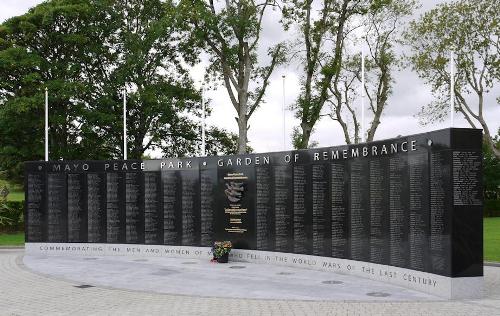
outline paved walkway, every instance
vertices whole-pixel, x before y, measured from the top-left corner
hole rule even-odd
[[[254,299],[333,301],[422,301],[439,299],[432,295],[390,284],[359,277],[309,269],[243,262],[231,262],[227,264],[212,263],[207,260],[164,257],[135,258],[130,256],[94,256],[88,257],[72,256],[25,255],[23,259],[24,265],[32,271],[65,280],[69,280],[83,284],[112,288],[143,291],[144,292],[208,297]]]
[[[500,267],[485,267],[486,283],[486,297],[480,300],[456,301],[384,301],[319,301],[246,299],[186,296],[104,288],[100,287],[80,288],[74,287],[82,284],[43,276],[30,271],[22,262],[23,250],[0,250],[0,315],[173,315],[406,315],[500,315]]]

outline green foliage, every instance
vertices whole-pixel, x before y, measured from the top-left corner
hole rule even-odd
[[[24,201],[7,201],[7,194],[3,194],[3,192],[7,193],[3,188],[0,197],[0,231],[18,231],[23,229],[24,221]]]
[[[485,206],[485,213],[489,216],[495,216],[494,214],[499,214],[497,216],[500,216],[500,158],[496,157],[490,147],[485,142],[483,145],[483,181],[484,197],[486,201]],[[494,140],[496,148],[500,148],[500,129]]]
[[[491,148],[487,144],[483,144],[483,173],[484,195],[485,199],[495,199],[500,201],[500,158],[496,157]],[[499,134],[495,137],[495,141],[496,147],[500,149],[500,129]],[[500,211],[500,206],[496,209]]]
[[[500,199],[490,199],[486,198],[484,201],[484,217],[500,217]]]
[[[5,22],[0,29],[1,46],[0,57],[0,98],[2,105],[0,111],[0,166],[12,176],[20,172],[22,160],[35,160],[43,157],[43,98],[44,88],[48,87],[52,92],[50,100],[51,104],[51,149],[53,158],[67,156],[71,157],[83,150],[77,143],[78,129],[71,122],[78,119],[82,114],[82,103],[77,101],[84,92],[80,71],[83,54],[78,48],[87,44],[90,40],[83,31],[93,14],[87,1],[53,1],[49,3],[44,3],[32,9],[25,15],[13,18]],[[76,100],[71,102],[71,97]]]
[[[24,201],[24,193],[22,185],[13,183],[2,179],[2,177],[5,177],[5,173],[0,173],[0,192],[7,193],[7,201]]]
[[[229,254],[232,248],[232,244],[231,241],[215,241],[213,247],[212,246],[212,251],[213,253],[215,258],[219,258],[226,254]]]
[[[487,217],[500,217],[500,158],[496,157],[491,148],[485,143],[483,143],[483,177],[484,203],[484,215]],[[500,148],[500,128],[494,140],[496,148]]]
[[[419,20],[411,22],[409,29],[405,33],[405,41],[412,49],[413,53],[409,59],[414,69],[426,82],[430,84],[437,98],[439,94],[448,96],[449,82],[449,58],[451,50],[455,53],[457,64],[455,85],[458,91],[469,93],[475,88],[469,82],[475,74],[481,73],[483,68],[486,69],[481,78],[483,89],[488,90],[499,79],[500,71],[500,58],[496,41],[500,33],[499,15],[496,6],[496,1],[488,0],[461,0],[455,2],[441,4],[423,15]],[[446,100],[438,99],[434,105],[439,107],[432,112],[434,116],[428,116],[432,120],[442,120],[446,109]]]
[[[484,99],[491,91],[494,86],[500,84],[500,47],[497,42],[500,35],[500,17],[497,0],[460,0],[454,2],[441,4],[411,23],[409,28],[405,33],[405,42],[411,47],[412,51],[409,61],[416,72],[432,89],[434,100],[429,104],[423,107],[421,113],[422,123],[444,120],[448,114],[450,101],[450,52],[455,52],[454,65],[456,70],[454,79],[455,111],[460,112],[472,127],[481,127],[486,135],[486,141],[497,157],[500,157],[500,151],[496,150],[484,115]]]
[[[205,79],[215,82],[223,82],[231,102],[237,114],[236,119],[239,127],[238,144],[238,153],[246,153],[247,145],[247,134],[249,127],[248,121],[256,109],[262,105],[266,90],[269,84],[269,79],[276,66],[284,62],[285,57],[283,44],[272,44],[268,51],[268,56],[270,60],[265,67],[261,65],[262,61],[258,59],[257,51],[261,42],[261,26],[266,10],[271,7],[277,7],[277,3],[273,0],[265,0],[259,3],[251,0],[216,1],[194,0],[180,0],[178,8],[180,24],[191,29],[189,39],[180,45],[207,52],[210,57]]]
[[[25,193],[22,191],[11,191],[7,197],[7,200],[10,201],[16,202],[20,202],[24,201],[25,197]]]
[[[302,135],[302,134],[301,130],[297,127],[293,127],[292,134],[292,144],[293,148],[297,149],[301,147]]]
[[[349,42],[357,43],[354,35],[357,29],[363,24],[367,33],[366,42],[373,56],[373,61],[366,70],[373,72],[374,97],[371,108],[377,121],[373,130],[373,134],[386,101],[391,92],[392,79],[390,70],[396,63],[392,48],[394,39],[392,35],[397,27],[400,19],[411,12],[415,6],[415,0],[388,0],[366,1],[330,0],[315,1],[297,0],[284,0],[282,23],[287,30],[295,28],[300,31],[299,38],[290,41],[287,46],[293,60],[300,62],[303,70],[300,93],[293,107],[296,117],[300,119],[300,131],[294,131],[293,140],[295,148],[308,148],[311,134],[316,122],[325,116],[325,103],[332,107],[329,116],[340,124],[344,132],[346,142],[350,144],[349,129],[355,129],[355,140],[359,139],[356,118],[347,120],[347,116],[356,116],[350,104],[355,94],[353,83],[360,73],[360,64],[353,55],[360,53],[351,53]]]
[[[302,131],[299,127],[294,127],[292,133],[292,142],[293,148],[299,149],[303,149],[301,144],[302,140],[303,140]],[[311,149],[312,148],[317,148],[319,145],[318,141],[315,141],[309,140],[307,148]],[[312,129],[311,133],[314,131]]]
[[[141,157],[146,150],[161,149],[166,156],[181,156],[198,153],[199,131],[195,118],[200,116],[200,93],[193,86],[185,65],[197,58],[195,51],[180,43],[185,42],[187,34],[179,23],[176,6],[172,1],[144,0],[119,1],[115,0],[55,0],[42,3],[25,14],[6,21],[0,27],[0,169],[7,172],[7,178],[21,181],[22,161],[43,159],[43,133],[44,89],[49,89],[50,121],[49,143],[51,159],[110,159],[122,156],[122,89],[127,87],[128,156],[132,159]],[[214,134],[212,141],[215,152],[225,152],[233,138],[224,131],[217,129],[216,134],[224,139],[221,144]]]

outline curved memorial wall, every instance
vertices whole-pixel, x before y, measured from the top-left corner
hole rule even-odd
[[[73,161],[29,162],[25,164],[26,210],[26,252],[52,254],[177,255],[191,257],[210,257],[209,249],[214,240],[231,240],[236,248],[233,252],[234,259],[308,267],[358,275],[402,285],[446,297],[475,297],[480,295],[483,274],[482,239],[482,179],[481,130],[465,129],[446,129],[422,134],[363,144],[283,152],[227,156],[153,160]]]

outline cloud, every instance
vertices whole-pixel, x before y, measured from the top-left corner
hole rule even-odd
[[[31,8],[43,2],[42,0],[25,0],[21,1],[17,0],[2,0],[2,9],[0,12],[0,21],[2,22],[12,17],[21,15],[27,12]]]

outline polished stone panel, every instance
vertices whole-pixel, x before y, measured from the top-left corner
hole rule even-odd
[[[133,244],[211,247],[215,240],[231,240],[235,248],[350,260],[390,267],[395,267],[449,277],[482,277],[482,134],[480,130],[466,129],[445,129],[437,131],[362,144],[271,153],[139,161],[140,160],[26,162],[26,238],[27,242]]]

